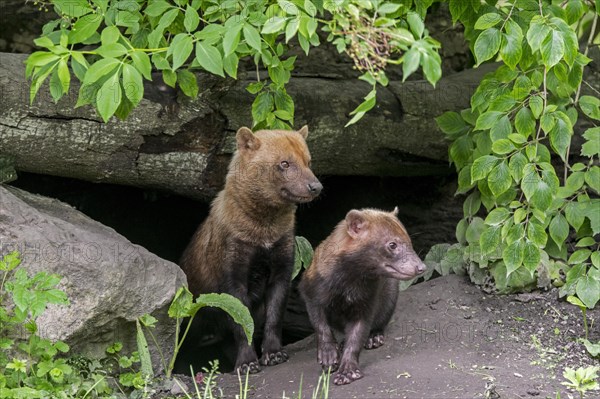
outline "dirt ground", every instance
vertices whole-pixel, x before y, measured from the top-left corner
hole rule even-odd
[[[360,362],[365,377],[346,386],[331,386],[329,397],[337,399],[362,398],[555,398],[558,390],[565,399],[569,393],[561,383],[565,380],[562,375],[565,367],[575,368],[599,363],[587,354],[584,346],[576,341],[584,332],[580,310],[564,301],[558,301],[556,291],[506,296],[492,296],[485,294],[462,277],[452,275],[413,286],[400,295],[395,316],[387,330],[385,345],[379,349],[362,351]],[[316,360],[316,343],[312,336],[287,347],[291,359],[285,364],[267,368],[249,378],[248,398],[310,398],[320,373]],[[239,392],[238,376],[227,374],[217,378],[226,398],[234,398]],[[600,313],[597,309],[588,313],[591,342],[600,341]]]

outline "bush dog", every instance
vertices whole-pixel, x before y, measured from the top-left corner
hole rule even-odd
[[[236,135],[237,149],[230,163],[224,188],[212,203],[208,217],[195,233],[183,255],[180,263],[187,276],[190,290],[194,295],[211,292],[228,293],[238,298],[251,312],[257,330],[264,324],[260,365],[274,365],[286,361],[288,357],[281,345],[282,323],[294,261],[294,237],[295,211],[298,204],[311,201],[321,192],[322,185],[310,169],[310,154],[305,141],[309,129],[305,126],[298,131],[261,130],[254,133],[246,127],[240,128]],[[257,354],[254,348],[248,344],[243,329],[222,311],[214,309],[209,322],[218,325],[219,333],[232,333],[237,351],[234,368],[254,373],[260,370]]]
[[[310,267],[305,271],[299,287],[317,337],[317,358],[323,368],[337,369],[333,379],[336,385],[347,384],[364,376],[358,366],[359,354],[363,346],[369,350],[383,345],[384,337],[383,332],[394,312],[399,289],[398,280],[409,280],[423,273],[426,267],[413,250],[409,235],[397,216],[397,208],[392,212],[385,212],[373,209],[351,210],[336,227],[331,235],[317,247]],[[339,357],[338,348],[332,329],[342,332],[346,336]]]

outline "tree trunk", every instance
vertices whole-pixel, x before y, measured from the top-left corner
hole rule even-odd
[[[201,73],[197,75],[201,90],[196,100],[159,91],[160,86],[152,82],[146,86],[145,97],[125,122],[113,118],[105,124],[90,106],[74,108],[79,84],[74,80],[69,95],[54,104],[46,87],[42,87],[33,105],[29,105],[29,84],[24,77],[24,55],[2,53],[0,59],[0,152],[14,157],[17,170],[76,178],[96,182],[106,182],[166,190],[190,197],[208,200],[221,188],[229,159],[235,145],[234,135],[238,127],[251,124],[250,110],[253,97],[244,90],[249,80],[227,80]],[[458,110],[468,107],[470,97],[485,73],[495,69],[495,64],[455,74],[441,80],[435,89],[425,81],[391,82],[388,87],[379,89],[377,106],[355,125],[345,128],[349,112],[355,108],[370,88],[366,83],[353,79],[312,76],[293,76],[287,90],[296,102],[296,129],[307,123],[310,131],[308,142],[313,158],[313,166],[317,174],[398,176],[444,174],[452,171],[447,162],[447,145],[433,118],[448,110]]]

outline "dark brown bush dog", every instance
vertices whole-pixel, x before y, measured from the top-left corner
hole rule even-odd
[[[339,223],[331,235],[317,247],[311,266],[304,273],[300,286],[301,295],[305,301],[310,319],[316,334],[318,349],[318,362],[325,368],[338,369],[333,380],[336,385],[347,384],[364,376],[358,366],[359,354],[362,348],[372,349],[383,345],[384,337],[383,333],[394,311],[398,295],[398,280],[408,280],[423,273],[426,267],[413,250],[409,235],[397,216],[397,208],[392,212],[385,212],[373,209],[351,210],[343,221]],[[332,329],[345,333],[345,342],[340,354]]]
[[[295,214],[297,204],[311,201],[320,193],[322,186],[310,169],[310,154],[305,141],[308,131],[306,126],[298,131],[261,130],[255,133],[244,127],[237,131],[237,150],[230,164],[225,186],[212,203],[209,215],[194,235],[183,255],[180,263],[187,276],[190,289],[194,295],[211,292],[228,293],[236,297],[250,309],[257,329],[264,323],[261,365],[273,365],[286,361],[288,356],[282,349],[281,341],[282,323],[294,260],[294,236]],[[260,369],[256,352],[247,342],[242,328],[220,310],[201,310],[209,314],[204,320],[222,333],[232,332],[237,349],[235,368],[257,373]]]

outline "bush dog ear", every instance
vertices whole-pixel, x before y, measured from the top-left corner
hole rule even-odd
[[[397,205],[391,213],[393,216],[397,217],[398,215],[398,210],[399,212]]]
[[[308,127],[309,126],[305,125],[297,132],[305,139],[306,139],[308,135]]]
[[[249,128],[245,127],[241,127],[236,133],[237,147],[240,151],[251,150],[257,150],[260,146],[260,140],[253,133]]]
[[[347,215],[345,219],[347,223],[347,231],[350,236],[355,239],[361,236],[366,232],[368,225],[368,221],[365,220],[361,212],[357,210],[350,210]]]

